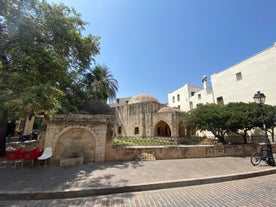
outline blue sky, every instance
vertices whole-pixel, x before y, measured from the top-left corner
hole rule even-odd
[[[162,103],[167,103],[167,94],[181,87],[187,83],[202,86],[201,79],[203,75],[207,75],[209,81],[212,74],[219,72],[273,45],[276,40],[276,0],[270,0],[154,0],[48,0],[48,2],[63,3],[69,7],[73,7],[82,15],[82,19],[89,23],[86,27],[85,34],[90,34],[101,37],[100,44],[101,54],[95,57],[97,63],[107,65],[111,73],[119,82],[118,98],[146,94],[152,95]]]

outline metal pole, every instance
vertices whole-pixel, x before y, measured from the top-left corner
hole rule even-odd
[[[275,161],[273,157],[273,155],[271,143],[268,137],[266,126],[264,120],[263,112],[262,109],[262,105],[260,105],[260,109],[263,126],[263,129],[265,133],[265,138],[264,140],[266,145],[267,151],[268,160],[267,164],[271,166],[275,166]]]

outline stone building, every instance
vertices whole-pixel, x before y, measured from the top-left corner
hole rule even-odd
[[[158,137],[173,137],[171,138],[183,137],[187,135],[186,130],[184,126],[182,113],[178,109],[172,108],[162,104],[155,98],[146,94],[142,94],[129,98],[125,98],[110,106],[100,101],[89,101],[84,107],[84,111],[88,114],[75,114],[57,115],[50,120],[47,124],[46,133],[44,137],[43,148],[52,147],[53,151],[53,155],[52,162],[61,163],[69,158],[82,157],[84,162],[101,162],[105,161],[106,157],[113,157],[110,154],[114,153],[112,148],[113,142],[113,138],[118,136],[127,137],[147,138]]]
[[[183,119],[179,110],[175,108],[169,107],[165,105],[160,103],[157,99],[152,96],[145,94],[141,94],[131,98],[125,99],[117,99],[117,103],[109,105],[112,107],[115,113],[115,117],[114,134],[115,137],[137,137],[141,138],[152,137],[183,137],[187,134],[183,123]]]
[[[71,158],[83,158],[83,162],[101,162],[105,161],[106,146],[108,142],[112,143],[113,133],[113,127],[115,119],[114,114],[110,107],[106,104],[100,101],[90,101],[85,105],[84,110],[88,114],[67,114],[54,116],[47,124],[45,135],[41,136],[43,144],[42,148],[52,147],[53,153],[52,161],[56,163],[60,162],[63,160]]]

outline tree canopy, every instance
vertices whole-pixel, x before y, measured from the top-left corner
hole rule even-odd
[[[246,138],[248,130],[249,131],[255,127],[258,126],[257,119],[257,104],[253,103],[246,103],[240,102],[238,103],[228,103],[225,107],[227,108],[225,109],[229,111],[230,116],[228,120],[226,121],[225,126],[228,130],[233,132],[239,135],[242,135],[244,139],[244,143],[246,143]]]
[[[261,112],[263,113],[264,121],[269,132],[274,136],[273,128],[275,127],[276,113],[276,107],[268,105],[259,106],[255,103],[241,103],[229,103],[226,105],[209,104],[203,105],[199,105],[196,109],[192,110],[190,114],[187,119],[187,124],[194,126],[198,130],[204,131],[205,130],[212,132],[213,135],[218,138],[219,142],[225,143],[224,142],[225,137],[229,132],[233,132],[240,135],[244,138],[244,143],[246,143],[247,132],[255,127],[259,127],[263,129],[263,122]]]
[[[98,65],[93,68],[94,69],[88,71],[85,75],[85,81],[86,89],[89,93],[90,94],[92,99],[101,100],[105,102],[106,102],[108,98],[110,101],[116,98],[116,93],[118,89],[118,83],[117,81],[110,72],[108,67],[105,65]]]
[[[78,83],[80,74],[88,68],[95,55],[99,53],[99,38],[91,35],[85,37],[81,34],[86,24],[75,10],[64,5],[50,5],[44,1],[32,0],[27,1],[19,0],[4,0],[0,7],[1,20],[0,25],[0,59],[2,67],[0,74],[1,76],[1,109],[22,114],[27,114],[31,115],[38,112],[42,109],[52,113],[57,112],[62,106],[62,101]]]
[[[2,0],[0,6],[0,103],[0,112],[0,146],[1,154],[3,148],[8,118],[11,119],[15,118],[35,115],[43,110],[49,114],[74,112],[78,112],[82,104],[90,98],[99,98],[102,100],[115,97],[117,89],[117,82],[107,69],[103,68],[105,80],[110,80],[97,93],[103,93],[101,97],[91,93],[88,89],[86,78],[89,73],[94,74],[94,69],[89,69],[99,51],[99,37],[91,34],[83,35],[87,23],[82,20],[80,14],[76,12],[74,8],[70,8],[62,4],[50,4],[43,0]],[[97,84],[89,82],[91,86]],[[91,79],[94,81],[99,79]],[[97,66],[95,70],[98,71]]]
[[[225,124],[231,115],[226,111],[224,106],[215,104],[208,104],[204,105],[200,104],[196,109],[192,110],[190,114],[187,119],[188,126],[189,125],[195,126],[196,129],[202,131],[206,130],[211,131],[214,136],[218,138],[220,142],[224,143],[224,137],[228,130],[225,126]]]

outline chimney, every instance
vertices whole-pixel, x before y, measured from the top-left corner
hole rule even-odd
[[[207,77],[205,74],[202,78],[203,87],[206,91],[207,87]]]

